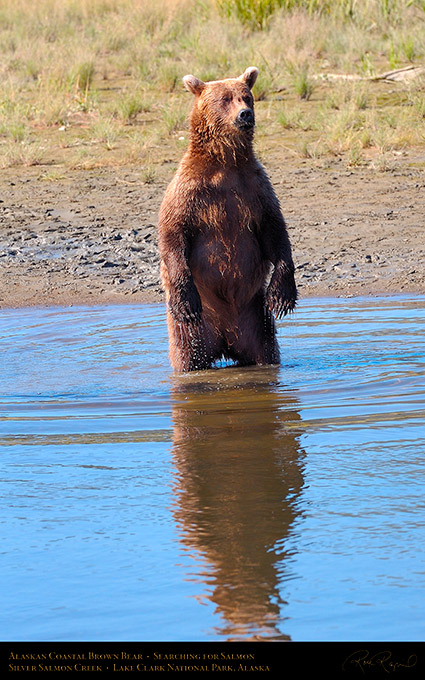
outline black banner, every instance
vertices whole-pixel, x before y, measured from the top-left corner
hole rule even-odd
[[[10,673],[18,672],[83,674],[88,672],[103,673],[196,673],[215,672],[260,673],[265,674],[278,671],[288,677],[305,677],[365,677],[424,677],[424,645],[420,643],[356,643],[230,642],[217,643],[187,642],[182,643],[166,642],[50,642],[5,642],[1,644],[3,669]]]

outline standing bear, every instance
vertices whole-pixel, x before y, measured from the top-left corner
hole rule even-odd
[[[206,369],[222,357],[233,360],[239,365],[278,364],[280,358],[273,314],[278,318],[294,309],[297,297],[291,248],[285,224],[276,195],[263,167],[255,157],[252,144],[255,120],[252,90],[259,69],[249,66],[241,76],[218,81],[204,82],[190,74],[183,78],[184,84],[195,96],[190,122],[190,140],[188,148],[173,179],[167,189],[160,209],[158,229],[162,281],[166,293],[171,364],[176,371],[183,372]]]

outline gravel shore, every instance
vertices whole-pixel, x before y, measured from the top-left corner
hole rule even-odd
[[[124,168],[69,172],[62,179],[51,181],[42,178],[37,168],[3,171],[0,183],[0,307],[10,307],[159,301],[163,299],[159,278],[159,259],[156,242],[157,215],[165,188],[165,183],[143,184],[138,168]],[[302,160],[288,167],[276,158],[267,168],[281,203],[293,247],[299,296],[348,296],[411,293],[425,293],[425,241],[424,237],[425,193],[424,155],[394,171],[381,173],[364,168],[350,170],[335,161],[329,168],[313,167]]]

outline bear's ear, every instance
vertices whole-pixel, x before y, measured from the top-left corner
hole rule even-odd
[[[241,80],[246,83],[246,84],[251,90],[254,85],[256,81],[259,72],[257,68],[252,66],[253,67],[248,67],[244,72],[239,78],[239,80]]]
[[[195,95],[199,95],[205,87],[205,83],[201,80],[190,74],[183,77],[183,82],[186,88]]]

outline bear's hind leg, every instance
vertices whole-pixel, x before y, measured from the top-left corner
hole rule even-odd
[[[231,358],[237,361],[239,365],[275,365],[280,363],[280,353],[277,338],[275,323],[273,315],[265,304],[264,295],[262,294],[255,297],[253,301],[242,311],[239,317],[237,327],[229,344],[228,353]]]
[[[212,329],[202,320],[196,324],[189,324],[176,322],[168,311],[168,317],[169,349],[170,359],[173,369],[178,372],[186,372],[211,368],[215,360],[222,355],[221,344]]]

